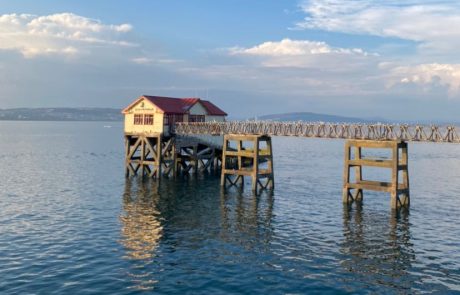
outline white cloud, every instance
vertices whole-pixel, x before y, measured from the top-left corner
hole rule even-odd
[[[41,55],[59,54],[68,56],[77,54],[83,51],[88,51],[91,47],[98,46],[131,46],[136,45],[119,38],[124,34],[132,30],[132,26],[128,24],[114,25],[103,24],[101,21],[88,18],[70,13],[61,13],[52,15],[40,16],[25,14],[10,14],[0,15],[0,49],[14,50],[20,51],[24,56],[29,58]]]
[[[438,1],[392,0],[385,1],[375,0],[309,0],[302,3],[301,8],[306,15],[305,19],[297,24],[297,28],[304,29],[317,29],[334,32],[396,38],[413,41],[418,50],[409,56],[404,54],[388,56],[379,56],[380,64],[376,67],[371,63],[367,68],[367,74],[380,78],[387,87],[386,91],[391,91],[393,87],[405,86],[416,94],[418,90],[425,92],[446,90],[447,94],[452,97],[460,95],[460,67],[458,63],[458,49],[460,45],[460,2],[451,0]],[[341,63],[337,66],[348,65]],[[348,79],[344,75],[343,80]]]
[[[445,98],[446,94],[452,97],[458,97],[460,93],[460,64],[436,63],[428,63],[424,62],[411,64],[398,59],[367,52],[359,48],[350,48],[334,47],[324,42],[305,40],[298,40],[284,39],[280,41],[269,41],[250,47],[233,47],[226,50],[227,54],[235,60],[229,65],[216,65],[205,68],[187,69],[197,75],[202,75],[208,79],[221,80],[227,83],[244,83],[248,89],[254,88],[291,93],[313,93],[318,96],[369,95],[391,95],[400,94],[403,89],[405,94],[419,95],[421,91]]]
[[[229,54],[235,56],[247,56],[258,57],[262,65],[268,67],[310,67],[333,68],[344,63],[349,64],[360,64],[365,59],[370,56],[378,56],[375,54],[370,54],[359,48],[336,48],[331,46],[324,42],[305,40],[298,40],[284,39],[280,41],[274,41],[265,42],[259,45],[250,48],[234,47],[228,50]]]
[[[137,58],[133,58],[132,61],[133,62],[137,64],[143,65],[147,65],[153,63],[154,60],[149,58],[143,57],[135,57]]]
[[[390,75],[389,86],[394,86],[400,84],[414,84],[422,87],[423,90],[428,91],[440,86],[444,87],[448,90],[448,94],[452,97],[458,95],[460,91],[460,64],[440,64],[435,63],[431,64],[424,64],[413,66],[401,66],[390,69]]]
[[[195,77],[199,77],[217,84],[222,83],[222,87],[226,87],[275,93],[279,94],[286,93],[300,95],[314,95],[318,97],[323,97],[328,95],[337,96],[376,93],[385,88],[381,80],[381,72],[378,66],[381,60],[378,55],[370,53],[358,48],[344,48],[331,46],[325,42],[320,42],[308,40],[298,40],[285,39],[278,41],[268,41],[253,46],[243,47],[234,47],[216,51],[219,55],[224,51],[229,59],[227,62],[198,67],[194,66],[181,68],[182,73]]]
[[[230,49],[230,53],[234,55],[249,55],[272,56],[298,56],[305,55],[326,54],[331,53],[352,54],[369,55],[361,49],[355,48],[356,49],[333,48],[324,42],[304,40],[292,40],[287,38],[277,42],[265,42],[254,47],[248,48],[235,47]]]
[[[161,64],[173,64],[181,62],[181,60],[172,59],[158,58],[155,59],[141,56],[142,57],[136,57],[131,59],[132,62],[140,65],[144,65]]]
[[[361,34],[366,34],[385,37],[393,37],[420,42],[422,50],[427,48],[445,51],[456,51],[460,42],[460,4],[456,1],[449,0],[428,2],[424,3],[420,1],[398,1],[360,0],[310,0],[302,3],[301,8],[308,15],[303,21],[297,24],[297,28],[317,29],[338,32]]]

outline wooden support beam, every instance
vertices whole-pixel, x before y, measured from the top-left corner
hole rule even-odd
[[[258,137],[257,137],[253,139],[254,149],[253,155],[254,161],[252,172],[252,191],[257,194],[258,190],[258,182],[259,162],[259,154],[260,142]],[[239,168],[241,169],[241,165]]]
[[[198,172],[199,165],[198,156],[198,147],[199,146],[195,145],[193,147],[192,159],[194,172],[196,175]]]
[[[362,156],[361,151],[362,153],[361,147],[357,146],[356,145],[354,149],[355,153],[355,157],[356,161],[363,163],[363,161],[367,161],[360,156]],[[362,181],[362,164],[360,165],[356,165],[355,168],[355,175],[357,183]],[[354,196],[354,200],[357,201],[362,201],[363,195],[363,189],[359,188],[360,189],[357,189]]]
[[[348,203],[353,200],[352,196],[350,200],[350,186],[349,188],[350,180],[350,164],[349,166],[350,160],[350,142],[346,140],[345,144],[344,155],[344,160],[345,166],[344,164],[343,182],[344,186],[343,187],[343,194],[342,199],[344,203]]]
[[[130,153],[130,137],[129,135],[125,135],[125,177],[129,177],[130,171],[130,166],[127,160],[128,156]],[[131,168],[132,170],[132,167]]]
[[[273,153],[272,142],[270,137],[270,140],[267,141],[267,151],[269,155],[268,158],[268,168],[271,178],[268,180],[270,184],[269,187],[270,189],[274,189],[275,185],[274,184],[274,168]],[[265,152],[262,156],[266,156]]]
[[[394,145],[391,149],[392,149],[392,166],[391,187],[391,207],[395,209],[398,207],[398,187],[399,175],[398,171],[399,157],[399,150],[398,145]]]

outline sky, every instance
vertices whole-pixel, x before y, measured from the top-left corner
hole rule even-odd
[[[304,111],[367,118],[382,118],[401,121],[459,121],[460,99],[460,2],[452,0],[427,1],[415,0],[286,0],[280,1],[257,0],[197,1],[111,0],[0,0],[0,108],[31,107],[105,107],[122,108],[142,94],[178,97],[198,97],[211,100],[236,119],[267,114]]]

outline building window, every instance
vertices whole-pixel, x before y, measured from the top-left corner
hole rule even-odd
[[[172,115],[169,114],[165,114],[164,117],[164,125],[169,125],[170,123],[171,121],[172,123]]]
[[[183,115],[181,114],[179,115],[175,115],[175,120],[176,124],[178,122],[183,122],[184,120],[183,119]]]
[[[143,123],[143,115],[141,114],[135,114],[134,117],[134,125],[142,125]]]
[[[181,114],[165,114],[164,119],[164,125],[173,125],[178,122],[183,122],[183,115]]]
[[[154,125],[154,115],[152,114],[148,114],[144,115],[144,125]]]
[[[189,122],[205,122],[205,115],[189,115]]]

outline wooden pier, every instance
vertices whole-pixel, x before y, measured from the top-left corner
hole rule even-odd
[[[345,204],[363,200],[365,189],[390,193],[391,208],[410,207],[410,195],[408,157],[408,142],[460,143],[460,136],[455,125],[432,126],[397,124],[345,124],[317,122],[236,121],[226,121],[227,114],[209,101],[193,98],[174,98],[150,96],[141,96],[122,111],[125,116],[125,141],[126,149],[125,158],[126,176],[138,175],[159,178],[163,176],[174,177],[178,175],[217,172],[221,172],[221,185],[225,187],[238,185],[243,186],[245,177],[250,177],[252,190],[257,193],[265,189],[274,189],[274,181],[273,154],[271,136],[290,136],[310,138],[337,139],[345,139],[345,149],[342,199]],[[371,167],[391,170],[391,181],[377,181],[363,178],[363,167]],[[364,157],[362,149],[387,150],[392,155],[386,159]]]
[[[189,136],[166,136],[155,134],[125,134],[125,167],[127,177],[136,175],[150,177],[158,179],[162,176],[173,177],[184,175],[203,173],[221,173],[221,186],[225,188],[232,186],[244,187],[244,177],[250,177],[252,191],[257,194],[266,189],[274,189],[273,151],[271,137],[264,135],[254,135],[228,134],[223,137],[223,147],[216,147],[200,139]],[[403,207],[408,208],[410,204],[409,175],[408,168],[408,147],[407,142],[400,140],[384,141],[351,139],[345,141],[343,184],[343,202],[347,204],[354,202],[362,202],[364,195],[364,190],[371,190],[390,193],[391,198],[391,207],[397,209]],[[373,167],[391,170],[391,180],[387,182],[364,179],[362,167]],[[385,158],[371,158],[363,156],[363,149],[383,150],[390,151],[391,157]]]

